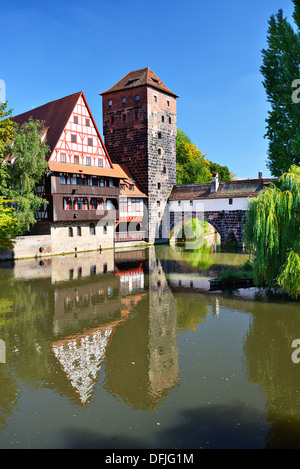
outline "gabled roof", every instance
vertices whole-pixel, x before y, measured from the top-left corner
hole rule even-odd
[[[130,72],[126,75],[112,87],[106,91],[99,94],[103,95],[119,91],[138,87],[147,85],[160,90],[177,98],[178,96],[167,88],[167,87],[148,66],[145,68],[141,69]]]
[[[125,188],[120,190],[120,196],[134,197],[138,197],[147,198],[147,197],[138,187],[136,183],[132,178],[131,174],[130,173],[125,165],[114,164],[114,168],[120,173],[123,175],[121,182],[120,180],[121,185],[123,183],[125,187],[123,187]],[[133,190],[130,190],[129,187],[130,184],[133,184]]]
[[[17,124],[21,125],[31,117],[35,120],[39,120],[44,122],[46,134],[46,141],[50,149],[50,151],[46,158],[48,161],[57,144],[72,113],[80,97],[82,97],[90,115],[95,129],[103,147],[106,155],[111,165],[112,163],[104,144],[101,136],[87,102],[84,93],[81,91],[48,103],[16,116],[12,118]]]
[[[207,199],[232,198],[256,197],[262,189],[276,180],[277,179],[264,179],[253,179],[229,181],[220,182],[217,192],[211,192],[211,183],[194,184],[186,185],[174,185],[169,198],[170,201],[174,200]]]
[[[78,92],[69,96],[53,101],[16,116],[12,118],[17,124],[21,125],[32,117],[35,120],[39,120],[44,122],[45,128],[47,128],[47,134],[46,139],[47,143],[50,148],[50,152],[47,156],[47,159],[49,159],[63,131],[74,108],[82,92]]]

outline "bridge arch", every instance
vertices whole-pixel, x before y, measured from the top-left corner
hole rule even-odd
[[[204,220],[214,227],[214,228],[220,236],[221,244],[224,244],[227,238],[233,235],[235,238],[239,247],[244,247],[243,232],[246,215],[246,211],[242,210],[230,211],[221,210],[223,211],[206,211],[201,213],[191,212],[170,212],[170,242],[172,243],[181,238],[183,227],[188,221],[195,219]]]

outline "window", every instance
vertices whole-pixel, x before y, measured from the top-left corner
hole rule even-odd
[[[72,209],[72,202],[70,198],[63,198],[63,208],[64,210],[68,210]]]
[[[73,143],[77,143],[77,138],[76,134],[71,134],[71,142]]]
[[[169,124],[171,124],[171,117],[169,117]]]
[[[122,99],[122,103],[125,104],[126,102],[126,98],[124,96]]]
[[[92,265],[90,268],[90,273],[91,275],[95,275],[96,273],[96,265]]]
[[[66,184],[65,176],[61,173],[60,174],[60,184]]]
[[[140,200],[138,199],[132,199],[131,204],[131,209],[133,212],[137,212],[140,211]]]
[[[88,138],[88,146],[93,146],[93,139],[92,138]]]
[[[166,167],[164,165],[163,169],[163,173],[166,174]]]
[[[66,162],[66,154],[65,153],[61,153],[60,157],[60,161],[64,163]]]
[[[232,205],[233,203],[233,199],[231,198],[229,198],[229,205]]]
[[[114,121],[114,116],[111,116],[111,122],[113,125]]]
[[[157,97],[158,96],[154,95],[154,102],[157,102]]]
[[[123,114],[123,122],[126,122],[126,114]]]
[[[135,114],[135,119],[138,120],[139,118],[139,114],[137,111]]]
[[[161,149],[159,147],[158,151],[158,155],[161,155]]]
[[[86,126],[88,126],[89,128],[90,124],[90,119],[88,118],[86,118],[85,123],[86,121]]]
[[[160,201],[158,199],[157,204],[158,208],[160,205]]]
[[[160,191],[161,187],[161,185],[160,181],[157,185],[157,187]]]
[[[73,174],[71,179],[71,183],[74,185],[78,184],[77,183],[77,176]]]
[[[112,106],[112,100],[109,100],[108,103],[109,106]]]
[[[167,105],[169,108],[170,105],[170,101],[168,99],[167,101]]]
[[[138,95],[136,95],[136,101],[139,101],[140,100],[140,96]]]
[[[107,234],[107,225],[106,223],[103,227],[103,233],[106,234]]]
[[[120,203],[120,211],[123,212],[127,212],[128,210],[127,199],[125,198],[121,198],[119,199]]]
[[[194,201],[190,200],[190,206],[193,206],[193,202]]]
[[[91,199],[91,209],[93,210],[97,210],[98,203],[97,199]]]
[[[79,225],[77,228],[77,236],[81,236],[81,228]]]
[[[129,185],[129,190],[132,191],[134,191],[134,185],[132,184]]]
[[[95,225],[96,224],[92,223],[90,225],[90,235],[95,235],[96,233],[95,229]]]
[[[120,184],[120,190],[124,191],[125,189],[125,184]]]
[[[162,116],[161,120],[162,118],[162,122],[164,122],[164,116]]]
[[[78,116],[74,116],[74,123],[77,124],[78,124]]]
[[[89,167],[91,164],[91,159],[92,158],[88,157],[86,159],[86,163]]]
[[[99,167],[103,167],[103,162],[102,158],[99,158],[98,161],[98,165]]]
[[[68,228],[68,233],[69,237],[73,237],[73,228],[71,227]]]
[[[79,155],[74,155],[74,164],[79,164]]]
[[[158,132],[158,139],[161,139],[162,135],[161,132]]]
[[[181,201],[178,201],[178,206],[181,206]]]

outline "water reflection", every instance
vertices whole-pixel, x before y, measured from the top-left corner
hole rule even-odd
[[[294,436],[300,434],[300,367],[291,361],[291,342],[300,335],[299,304],[265,297],[256,289],[237,290],[232,292],[209,292],[209,279],[218,275],[219,271],[229,265],[238,267],[248,258],[246,253],[221,253],[216,250],[209,254],[204,249],[193,251],[177,246],[162,246],[130,251],[106,251],[47,259],[18,261],[14,265],[0,264],[0,339],[5,351],[5,360],[0,360],[0,429],[9,425],[11,416],[17,415],[21,404],[20,398],[24,385],[34,392],[42,388],[53,391],[73,404],[85,409],[99,396],[100,388],[129,409],[153,412],[162,409],[167,398],[177,391],[178,401],[173,411],[180,423],[183,415],[193,419],[193,428],[200,428],[197,415],[210,420],[210,407],[199,407],[199,396],[205,393],[203,377],[199,377],[199,362],[208,369],[215,384],[209,391],[209,402],[215,402],[215,409],[223,408],[219,401],[224,390],[220,384],[223,371],[214,370],[216,357],[222,356],[223,367],[242,367],[245,363],[245,378],[239,377],[240,383],[233,393],[248,404],[250,383],[260,386],[253,399],[263,396],[265,417],[272,427],[264,436],[266,447],[297,445]],[[231,360],[229,348],[233,334],[237,333],[237,315],[248,318],[241,329],[242,347],[236,344]],[[172,429],[161,443],[170,442],[172,433],[178,443],[178,432],[183,432],[181,424]],[[181,376],[191,372],[192,378],[188,388]],[[217,411],[209,424],[213,436],[212,421],[217,423]],[[202,391],[192,400],[194,388]],[[249,417],[249,429],[253,423]],[[186,354],[186,363],[181,357]],[[26,420],[23,429],[26,433]]]

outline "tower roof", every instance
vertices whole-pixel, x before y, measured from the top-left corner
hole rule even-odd
[[[138,87],[147,85],[160,90],[177,98],[178,96],[169,89],[157,76],[149,67],[148,67],[130,72],[126,75],[113,86],[109,89],[99,94],[103,95],[119,91]]]

